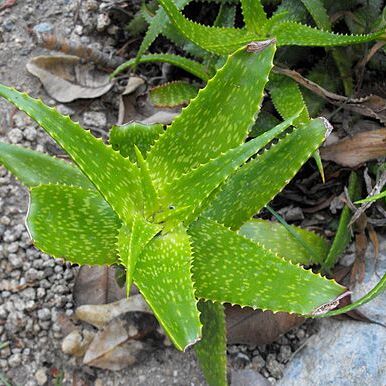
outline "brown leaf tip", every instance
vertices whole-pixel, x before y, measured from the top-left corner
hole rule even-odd
[[[254,41],[249,43],[246,47],[246,51],[249,53],[254,53],[263,51],[265,48],[271,45],[276,43],[276,39],[275,38],[271,38],[273,39],[270,39],[262,41]]]
[[[334,309],[339,305],[339,301],[343,298],[351,294],[352,293],[351,291],[347,291],[345,292],[332,301],[324,304],[316,308],[312,313],[313,316],[322,315]]]

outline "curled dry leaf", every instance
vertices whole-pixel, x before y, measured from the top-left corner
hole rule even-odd
[[[105,304],[114,302],[125,297],[126,296],[125,289],[119,287],[116,281],[114,267],[108,266],[82,266],[79,270],[76,278],[73,293],[74,301],[77,306],[86,305]]]
[[[334,144],[325,147],[321,149],[321,157],[325,160],[329,160],[344,166],[353,168],[367,161],[386,156],[386,128],[358,133],[351,138],[347,137]]]
[[[282,312],[275,313],[268,311],[254,310],[248,307],[244,308],[237,306],[226,306],[226,316],[228,344],[242,344],[257,345],[268,344],[278,339],[281,335],[302,324],[305,319],[294,314],[290,314]]]
[[[75,56],[38,56],[31,59],[27,65],[27,68],[29,72],[39,78],[48,94],[57,101],[63,103],[71,102],[77,99],[96,98],[104,94],[110,90],[113,85],[107,74],[95,69],[94,65],[90,64],[82,64],[81,59]]]
[[[98,328],[102,328],[113,319],[128,312],[137,312],[152,313],[150,309],[140,294],[108,304],[102,305],[84,305],[77,308],[75,314],[79,319],[88,323]]]
[[[86,351],[83,361],[83,363],[90,366],[113,370],[120,370],[135,363],[141,359],[146,350],[145,344],[137,340],[138,330],[132,326],[128,326],[122,319],[117,318],[112,320],[104,329],[98,332]]]

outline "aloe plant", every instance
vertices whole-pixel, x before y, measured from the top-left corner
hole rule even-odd
[[[125,268],[128,293],[132,282],[136,285],[176,347],[182,351],[194,344],[204,373],[210,385],[227,385],[223,304],[228,303],[255,308],[288,312],[313,317],[331,309],[346,290],[335,282],[303,268],[300,264],[319,263],[300,244],[288,239],[292,235],[273,228],[272,238],[266,231],[267,224],[251,220],[289,181],[325,139],[331,128],[324,118],[310,119],[302,116],[303,107],[287,116],[284,121],[250,141],[244,142],[259,110],[272,67],[276,48],[275,40],[249,43],[228,56],[223,66],[165,131],[160,125],[145,126],[137,123],[114,127],[109,145],[81,128],[78,124],[37,100],[6,86],[0,85],[0,95],[33,118],[70,156],[72,164],[37,152],[6,144],[0,144],[0,162],[31,190],[27,224],[31,237],[37,247],[52,256],[79,264],[120,264]],[[314,244],[322,262],[327,254],[326,243],[317,236],[306,231],[295,231],[307,242]],[[256,236],[265,229],[266,238]]]

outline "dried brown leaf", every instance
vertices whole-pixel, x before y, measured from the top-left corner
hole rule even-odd
[[[29,72],[39,78],[48,94],[54,99],[62,103],[66,103],[71,102],[77,99],[96,98],[108,92],[113,85],[107,74],[95,69],[94,65],[90,64],[82,64],[81,59],[75,56],[38,56],[33,58],[28,62],[27,67]]]
[[[78,307],[83,305],[108,304],[126,297],[125,288],[120,288],[117,283],[115,277],[115,271],[114,267],[100,266],[82,266],[78,272],[75,282],[73,293],[75,303]]]
[[[326,160],[332,161],[343,166],[354,168],[367,161],[386,156],[386,128],[363,132],[357,134],[352,137],[347,137],[334,144],[325,147],[321,149],[321,157]]]
[[[378,95],[370,95],[365,97],[353,99],[333,93],[325,89],[316,83],[304,77],[296,71],[278,67],[274,67],[274,72],[290,77],[302,86],[308,89],[317,95],[318,95],[327,101],[332,104],[357,113],[369,117],[376,119],[383,123],[386,123],[386,100]]]
[[[90,366],[113,370],[120,370],[135,363],[140,360],[145,350],[144,344],[137,340],[131,338],[130,330],[122,319],[113,319],[102,331],[98,332],[94,339],[91,343],[83,359],[83,363]]]
[[[268,344],[278,339],[281,335],[298,326],[304,322],[304,318],[295,315],[282,312],[276,313],[269,311],[254,310],[248,307],[242,308],[238,306],[226,306],[226,316],[228,344],[242,344],[257,345]]]
[[[75,314],[79,319],[88,323],[98,328],[102,328],[113,319],[128,312],[140,312],[152,314],[150,309],[140,294],[138,294],[109,304],[101,305],[84,305],[77,308]]]

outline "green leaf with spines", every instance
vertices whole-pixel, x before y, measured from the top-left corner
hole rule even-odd
[[[166,83],[156,87],[152,88],[149,93],[150,100],[152,104],[158,107],[166,107],[170,108],[185,105],[187,105],[191,99],[192,99],[196,96],[198,92],[198,88],[193,84],[182,81],[173,81],[175,82]]]
[[[329,249],[329,245],[327,241],[313,232],[291,225],[291,229],[298,234],[301,239],[312,248],[313,253],[311,256],[308,252],[288,231],[284,226],[277,222],[268,221],[259,219],[260,220],[251,220],[242,225],[238,232],[241,235],[261,245],[284,259],[296,264],[308,265],[322,263],[325,259]]]
[[[242,29],[219,27],[215,27],[205,26],[194,22],[184,17],[178,10],[175,4],[170,0],[159,0],[160,3],[172,22],[185,37],[202,48],[210,52],[220,55],[226,55],[238,49],[242,46],[254,40],[265,40],[262,37],[258,38],[255,33]]]
[[[21,110],[25,112],[33,119],[66,151],[81,170],[91,181],[122,220],[129,222],[135,212],[143,208],[143,201],[139,169],[127,159],[123,158],[120,154],[104,144],[102,140],[96,138],[69,118],[62,115],[54,109],[45,105],[39,100],[34,99],[25,94],[0,84],[0,95],[12,103]]]
[[[294,125],[303,124],[309,121],[309,114],[306,103],[305,103],[301,92],[297,83],[293,80],[282,75],[275,74],[271,74],[270,81],[268,85],[272,101],[276,109],[282,117],[284,119],[286,119],[300,109],[303,108],[302,114],[299,117],[294,123]],[[324,170],[319,151],[317,150],[313,155],[323,182],[324,182]]]
[[[88,189],[94,189],[94,185],[89,180],[79,169],[70,163],[60,159],[55,158],[43,153],[18,146],[0,142],[0,164],[4,165],[19,181],[28,187],[38,186],[44,184],[60,184],[76,186]]]
[[[322,305],[338,297],[344,292],[345,288],[334,282],[301,267],[284,260],[270,251],[211,220],[202,217],[190,226],[189,232],[192,242],[194,263],[192,269],[196,292],[199,298],[211,300],[215,302],[236,304],[254,308],[267,309],[277,312],[287,312],[308,315]]]
[[[338,228],[336,232],[335,236],[328,254],[325,261],[325,267],[328,269],[332,269],[336,262],[338,257],[342,254],[350,242],[352,237],[351,228],[350,230],[349,225],[352,215],[350,208],[346,205],[345,205],[340,216],[339,221]],[[357,200],[360,196],[361,192],[361,188],[360,181],[357,174],[355,172],[351,172],[349,180],[348,189],[348,193],[351,200],[353,201]]]
[[[118,150],[123,157],[129,157],[130,160],[134,162],[137,160],[134,145],[138,147],[144,157],[155,141],[164,131],[164,126],[161,124],[145,124],[137,122],[132,122],[127,124],[118,126],[116,125],[111,127],[109,140],[114,150]]]
[[[189,238],[184,228],[180,225],[168,233],[162,234],[152,239],[144,249],[134,271],[134,282],[149,305],[162,326],[176,347],[181,350],[185,350],[189,346],[197,342],[201,336],[201,327],[191,275],[191,251]]]
[[[235,147],[243,142],[254,120],[254,116],[259,109],[270,70],[273,65],[272,61],[276,46],[272,44],[265,48],[262,52],[254,53],[247,52],[245,48],[241,49],[229,56],[227,62],[198,94],[173,122],[163,135],[157,140],[149,153],[147,159],[155,185],[163,185],[167,182],[184,174],[218,156],[229,149]],[[220,89],[226,89],[227,93],[219,92]],[[244,107],[240,115],[240,106]]]
[[[294,22],[287,22],[287,21],[271,26],[270,34],[276,38],[278,46],[296,45],[301,46],[319,46],[326,47],[341,46],[364,43],[375,40],[385,33],[384,29],[373,33],[361,35],[351,35],[339,34],[327,31],[320,30],[309,26]]]
[[[270,80],[268,84],[268,89],[275,108],[283,119],[286,119],[291,116],[297,111],[302,110],[302,112],[299,117],[294,123],[295,126],[299,124],[307,122],[310,119],[308,111],[301,92],[297,83],[293,80],[282,75],[271,73]]]
[[[154,236],[162,230],[161,226],[147,222],[141,215],[135,215],[131,227],[123,224],[119,231],[118,238],[118,242],[119,262],[126,268],[126,292],[128,297],[129,295],[137,262],[139,257],[148,243],[149,243]]]
[[[182,207],[190,207],[191,211],[190,215],[193,215],[207,197],[243,164],[265,146],[285,131],[299,115],[300,111],[292,117],[278,125],[271,130],[250,141],[242,144],[235,148],[229,150],[225,153],[203,165],[202,165],[177,179],[171,181],[164,186],[162,199],[164,206],[177,208]]]
[[[137,159],[137,163],[140,169],[142,187],[144,206],[143,210],[144,212],[144,216],[147,218],[153,214],[157,211],[159,207],[158,196],[153,184],[151,178],[149,170],[147,163],[142,154],[136,145],[133,146],[135,150]]]
[[[107,203],[98,192],[65,185],[40,185],[30,189],[30,204],[26,223],[31,237],[36,247],[53,257],[62,258],[73,263],[93,265],[115,264],[118,259],[116,247],[116,241],[120,224],[119,219]]]
[[[263,6],[260,0],[241,0],[241,4],[243,17],[245,24],[247,30],[253,32],[257,34],[265,34],[266,31],[265,26],[268,20]]]
[[[143,40],[137,54],[137,60],[147,51],[150,46],[163,30],[168,22],[168,17],[163,8],[160,7],[157,11],[150,24]],[[181,9],[191,1],[189,0],[175,0],[175,6],[179,9]]]
[[[201,321],[203,325],[202,332],[202,338],[194,347],[201,368],[205,376],[206,380],[210,386],[227,386],[227,368],[226,364],[227,360],[226,355],[226,332],[224,308],[221,304],[210,302],[212,301],[199,301],[198,308],[201,314]]]
[[[319,0],[301,0],[304,5],[308,11],[310,13],[316,24],[319,29],[327,31],[331,30],[331,23],[326,9],[324,6],[323,1]]]
[[[187,72],[205,81],[208,81],[212,75],[205,66],[196,61],[174,54],[148,54],[143,56],[139,59],[131,59],[127,61],[118,67],[111,75],[112,78],[117,75],[123,71],[136,65],[136,64],[147,63],[159,62],[171,64],[182,69]]]
[[[208,217],[233,229],[237,229],[261,209],[276,195],[285,187],[305,162],[325,139],[328,122],[322,118],[318,118],[298,127],[281,139],[268,150],[243,166],[226,181],[215,195],[203,213]]]

